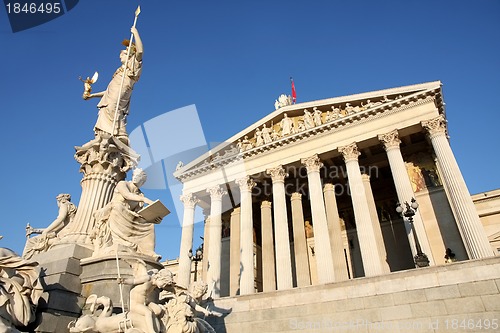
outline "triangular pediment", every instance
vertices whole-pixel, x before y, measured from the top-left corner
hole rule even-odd
[[[177,170],[174,174],[177,178],[182,179],[194,174],[206,171],[242,158],[266,151],[282,144],[285,139],[293,140],[312,135],[328,126],[342,126],[343,124],[355,122],[369,114],[380,112],[411,103],[430,94],[436,97],[437,105],[440,112],[444,113],[441,97],[441,81],[432,82],[369,92],[306,102],[286,106],[279,108],[233,136],[223,143]]]

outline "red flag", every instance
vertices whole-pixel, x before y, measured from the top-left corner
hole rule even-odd
[[[291,82],[292,96],[292,101],[294,105],[296,102],[296,92],[293,79],[294,78],[290,77]]]

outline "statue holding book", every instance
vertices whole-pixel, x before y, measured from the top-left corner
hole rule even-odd
[[[154,224],[158,224],[170,212],[158,201],[154,202],[148,198],[140,191],[140,187],[146,182],[147,177],[144,171],[138,168],[133,171],[133,176],[131,181],[120,181],[115,188],[111,201],[104,207],[94,214],[96,225],[91,236],[94,243],[94,256],[106,255],[118,252],[128,254],[138,254],[153,257],[157,260],[161,257],[154,252],[155,242]],[[144,207],[146,203],[148,206]]]

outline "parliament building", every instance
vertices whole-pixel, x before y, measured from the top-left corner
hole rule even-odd
[[[184,205],[182,235],[177,274],[177,283],[188,287],[193,275],[193,260],[188,254],[193,245],[194,209],[201,206],[205,214],[203,260],[194,274],[206,281],[216,304],[233,308],[233,312],[222,321],[227,333],[246,328],[246,313],[258,318],[265,328],[275,331],[293,331],[299,324],[312,326],[345,310],[358,298],[366,298],[348,314],[355,319],[376,311],[370,322],[396,322],[404,319],[427,320],[444,308],[443,318],[453,313],[450,309],[464,294],[440,298],[444,305],[428,305],[432,298],[418,299],[409,292],[433,290],[454,285],[460,291],[460,284],[487,281],[496,277],[485,275],[477,276],[482,269],[500,268],[500,191],[491,191],[471,196],[450,146],[441,81],[432,82],[351,95],[295,104],[283,98],[276,102],[276,110],[230,138],[226,142],[179,168],[173,175],[183,183],[183,194],[180,199]],[[432,314],[418,316],[419,303],[440,308]],[[488,309],[483,296],[481,313],[500,311],[498,306]],[[464,273],[456,274],[459,269],[464,272],[473,271],[475,276],[462,281]],[[499,301],[498,288],[487,295]],[[329,310],[317,310],[318,303],[324,306],[332,305]],[[266,319],[266,310],[276,314]],[[469,308],[459,315],[471,314]],[[373,307],[366,301],[372,297]]]

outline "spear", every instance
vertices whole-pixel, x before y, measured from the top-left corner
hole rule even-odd
[[[130,55],[130,51],[132,46],[133,38],[133,33],[131,33],[131,35],[129,45],[127,49],[127,53],[126,60],[124,66],[124,71],[122,77],[118,96],[116,106],[113,122],[112,132],[111,135],[114,136],[116,121],[117,121],[119,105],[121,97],[121,93],[123,88],[124,80],[126,73],[127,68],[128,66],[128,62]],[[135,27],[137,22],[138,16],[140,13],[140,6],[138,6],[135,12],[133,27]]]
[[[124,313],[126,317],[123,294],[123,284],[121,280],[120,268],[119,264],[118,251],[118,247],[116,250],[116,259],[117,273],[119,281],[120,301],[121,301],[122,313]]]

